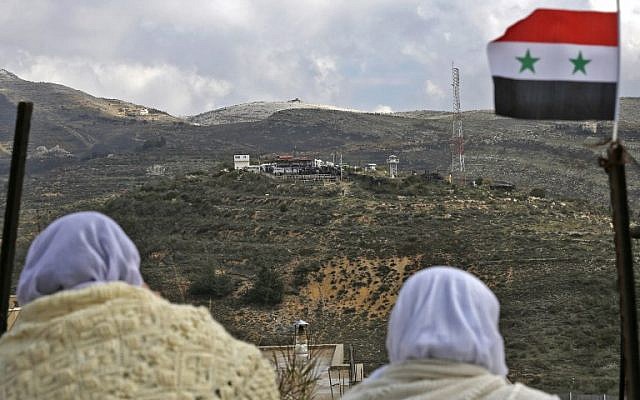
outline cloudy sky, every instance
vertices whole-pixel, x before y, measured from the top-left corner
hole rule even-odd
[[[492,108],[492,87],[485,50],[487,42],[499,36],[507,26],[539,7],[605,10],[616,10],[614,0],[300,0],[28,0],[0,0],[0,66],[27,80],[57,82],[102,97],[117,98],[161,109],[176,115],[190,115],[229,105],[253,101],[287,100],[298,97],[304,101],[369,111],[395,111],[421,109],[449,110],[451,102],[451,61],[461,69],[462,109]],[[622,0],[622,95],[640,96],[640,1]]]

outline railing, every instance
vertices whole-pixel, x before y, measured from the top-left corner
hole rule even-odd
[[[283,175],[272,175],[274,178],[284,180],[290,180],[313,181],[334,181],[338,179],[335,175],[327,174],[311,174],[307,175],[293,174],[285,174]]]
[[[618,400],[618,395],[598,394],[581,394],[575,393],[569,392],[571,393],[559,394],[557,395],[563,400]]]

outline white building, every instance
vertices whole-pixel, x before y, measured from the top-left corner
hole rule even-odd
[[[375,163],[367,163],[369,164],[365,164],[364,169],[365,172],[375,172],[377,168],[377,164]]]
[[[234,155],[234,169],[236,170],[248,168],[250,164],[249,155]]]

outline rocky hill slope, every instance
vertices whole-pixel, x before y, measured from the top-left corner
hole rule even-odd
[[[144,280],[171,300],[205,305],[234,334],[258,344],[288,343],[292,321],[302,318],[310,323],[314,341],[353,344],[358,358],[369,370],[385,362],[384,337],[389,312],[401,283],[414,271],[432,265],[458,265],[478,275],[495,291],[502,304],[501,328],[505,335],[511,379],[551,391],[568,392],[572,387],[588,393],[614,392],[616,388],[619,344],[615,264],[607,209],[581,201],[561,201],[522,194],[490,191],[487,186],[468,188],[428,182],[420,175],[396,181],[356,175],[342,185],[315,185],[295,184],[248,173],[217,173],[193,171],[181,178],[156,178],[138,189],[103,201],[72,205],[71,209],[101,209],[119,221],[141,250]],[[24,228],[28,230],[43,225],[56,215],[41,215]]]
[[[142,250],[144,276],[169,299],[204,303],[233,333],[259,344],[288,340],[287,329],[292,319],[303,318],[312,322],[316,340],[354,343],[358,357],[371,368],[383,362],[385,322],[398,287],[411,272],[431,264],[456,264],[471,270],[489,283],[501,300],[511,377],[544,389],[566,391],[570,381],[584,392],[601,392],[615,389],[617,373],[617,303],[611,234],[609,230],[607,177],[596,162],[612,126],[604,123],[541,122],[500,118],[485,110],[463,113],[468,179],[506,180],[517,184],[517,194],[498,194],[487,189],[426,183],[422,171],[448,173],[451,120],[447,113],[428,111],[381,114],[263,104],[244,105],[236,116],[231,108],[213,114],[211,125],[200,125],[146,108],[115,100],[99,99],[60,85],[26,82],[5,71],[0,71],[0,170],[5,178],[17,101],[24,99],[35,102],[18,256],[21,261],[32,236],[57,215],[81,209],[101,209],[118,219]],[[264,157],[293,152],[325,159],[340,153],[351,166],[371,162],[383,165],[389,154],[399,155],[402,180],[390,181],[380,177],[355,177],[343,186],[312,186],[275,181],[256,175],[220,172],[237,152]],[[640,155],[640,99],[622,99],[621,133],[632,156]],[[250,303],[259,276],[282,279],[282,299],[274,305]],[[629,164],[628,179],[632,204],[640,205],[640,181],[636,164]],[[532,193],[546,193],[546,198],[530,197]]]
[[[164,164],[169,170],[180,169],[181,160],[230,161],[234,153],[250,154],[253,159],[267,159],[277,154],[293,153],[326,159],[341,153],[346,163],[353,165],[372,163],[383,165],[390,154],[399,156],[401,172],[436,171],[446,174],[450,167],[451,121],[448,113],[425,111],[379,114],[344,111],[297,102],[251,103],[214,111],[190,118],[202,126],[147,108],[149,114],[141,115],[142,107],[116,100],[100,99],[60,85],[27,82],[6,71],[0,72],[0,170],[6,170],[16,103],[20,98],[35,101],[30,154],[39,154],[29,165],[32,171],[46,173],[52,180],[62,172],[55,167],[82,169],[85,161],[111,155],[133,168]],[[466,174],[469,179],[484,178],[508,181],[527,189],[538,187],[559,196],[586,198],[605,203],[608,199],[606,174],[596,165],[603,148],[595,145],[610,136],[611,125],[606,123],[583,123],[517,120],[497,117],[489,111],[470,111],[462,114],[465,138]],[[640,155],[640,112],[640,98],[622,99],[620,132],[632,155]],[[636,190],[637,174],[629,175],[632,198],[640,198]],[[70,153],[71,157],[59,157],[65,152],[35,152],[40,145],[48,151],[56,147]]]
[[[62,172],[55,166],[81,168],[86,160],[112,155],[133,168],[164,164],[169,170],[180,169],[181,160],[231,161],[233,153],[251,154],[252,159],[267,159],[281,153],[294,153],[327,159],[341,153],[345,162],[355,166],[373,162],[383,166],[390,153],[400,158],[400,172],[437,171],[446,174],[450,166],[451,122],[448,113],[427,111],[380,114],[353,112],[318,107],[300,102],[265,103],[261,102],[230,107],[190,118],[191,122],[205,119],[214,125],[202,126],[147,108],[149,114],[139,115],[143,107],[115,100],[101,99],[60,85],[27,82],[4,70],[0,75],[0,170],[6,170],[16,103],[20,99],[33,99],[36,105],[31,140],[32,154],[39,145],[49,150],[56,146],[70,153],[72,157],[60,158],[60,152],[51,153],[48,161],[40,151],[40,158],[28,164],[32,171],[43,172],[53,179]],[[467,177],[506,180],[525,188],[539,187],[558,196],[587,198],[604,203],[608,200],[606,175],[596,164],[603,147],[593,146],[610,136],[611,125],[606,123],[582,123],[516,120],[497,117],[489,111],[471,111],[463,113]],[[633,157],[640,154],[638,135],[640,131],[640,99],[622,99],[620,131]],[[638,179],[633,168],[629,178],[633,198],[639,198]]]
[[[186,118],[189,121],[201,125],[212,125],[227,124],[245,122],[255,122],[263,120],[278,112],[285,110],[298,109],[332,110],[358,112],[354,110],[343,109],[333,106],[312,104],[304,102],[297,98],[284,102],[264,102],[264,101],[241,104],[221,108]]]
[[[11,145],[12,129],[15,119],[15,105],[20,101],[32,101],[36,105],[33,117],[33,136],[32,147],[45,146],[49,148],[57,145],[73,153],[84,152],[95,146],[108,146],[119,141],[123,142],[120,147],[125,148],[135,146],[135,142],[142,139],[143,134],[131,133],[128,124],[153,122],[163,124],[176,122],[178,119],[160,111],[114,99],[101,99],[61,85],[49,83],[38,83],[26,81],[5,70],[0,70],[0,141],[5,147]]]

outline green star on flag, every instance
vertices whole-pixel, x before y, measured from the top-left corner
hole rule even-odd
[[[522,64],[519,72],[521,73],[526,70],[529,69],[533,73],[535,73],[534,64],[541,58],[535,58],[531,56],[530,51],[528,48],[524,57],[516,57],[517,60]]]
[[[592,60],[588,59],[584,59],[582,55],[581,51],[579,51],[578,57],[570,60],[573,63],[574,67],[573,74],[574,74],[579,71],[586,75],[585,65],[586,66]]]

